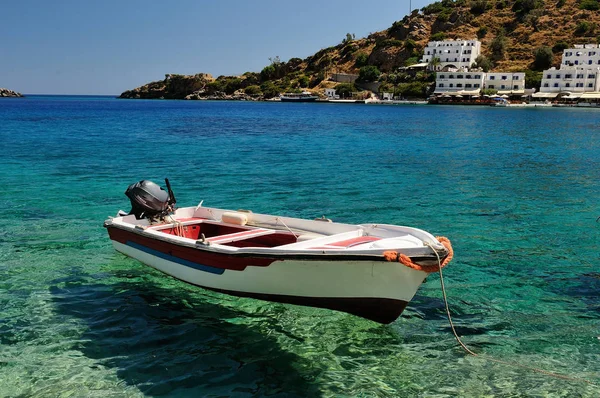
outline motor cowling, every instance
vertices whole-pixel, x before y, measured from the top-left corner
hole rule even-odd
[[[168,192],[154,182],[147,180],[142,180],[129,186],[124,194],[130,199],[132,209],[129,214],[134,214],[136,219],[149,218],[154,218],[167,212],[170,204],[172,203],[171,198]]]

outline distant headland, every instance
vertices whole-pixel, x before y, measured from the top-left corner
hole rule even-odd
[[[0,97],[24,97],[21,93],[11,90],[4,88],[0,88]]]

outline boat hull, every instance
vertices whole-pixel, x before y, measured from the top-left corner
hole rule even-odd
[[[318,98],[319,97],[301,98],[289,98],[281,97],[280,100],[282,102],[315,102]]]
[[[113,245],[116,250],[149,266],[185,282],[207,289],[231,295],[342,311],[381,323],[389,323],[398,318],[425,278],[428,273],[409,268],[397,262],[343,259],[339,258],[280,258],[264,256],[238,256],[212,252],[204,248],[180,247],[175,244],[151,239],[132,232],[110,227],[109,232]]]

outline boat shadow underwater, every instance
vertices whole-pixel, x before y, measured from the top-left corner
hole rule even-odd
[[[168,394],[202,396],[266,395],[271,396],[321,396],[318,385],[312,381],[323,371],[315,364],[281,348],[274,335],[270,336],[260,327],[271,328],[259,319],[247,320],[254,314],[225,307],[214,302],[208,302],[182,289],[174,296],[172,288],[166,289],[147,279],[141,270],[111,271],[117,278],[115,284],[89,283],[89,279],[79,276],[72,276],[54,281],[50,289],[58,314],[84,321],[88,328],[74,343],[73,348],[82,352],[86,357],[96,360],[99,365],[114,369],[119,379],[149,395],[163,395]]]

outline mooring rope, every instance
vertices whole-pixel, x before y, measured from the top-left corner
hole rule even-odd
[[[559,379],[578,382],[582,382],[593,386],[600,387],[599,385],[586,379],[569,376],[548,371],[538,368],[513,362],[509,362],[493,358],[488,356],[475,353],[463,343],[456,330],[451,315],[449,306],[445,287],[441,262],[439,255],[428,242],[424,243],[431,248],[435,254],[439,265],[440,265],[439,269],[441,288],[447,317],[453,334],[456,340],[463,350],[469,354],[489,361],[509,366],[525,369],[552,377]]]
[[[185,237],[185,229],[183,223],[176,219],[171,215],[169,215],[168,218],[171,223],[173,223],[173,227],[172,228],[174,235],[182,237]]]

